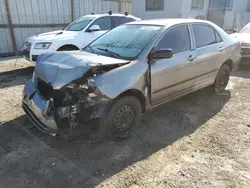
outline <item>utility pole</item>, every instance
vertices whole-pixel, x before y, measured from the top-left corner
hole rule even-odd
[[[15,37],[13,25],[11,15],[9,4],[9,1],[7,0],[5,0],[6,15],[7,15],[9,29],[12,43],[12,47],[14,52],[17,52],[17,47]]]
[[[71,0],[71,21],[74,21],[74,2],[75,4],[74,0]]]

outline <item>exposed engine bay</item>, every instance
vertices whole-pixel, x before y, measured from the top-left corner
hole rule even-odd
[[[88,84],[88,80],[93,78],[108,71],[108,69],[106,66],[106,70],[101,68],[96,68],[91,70],[90,77],[87,79],[80,78],[65,86],[58,90],[54,90],[52,86],[39,78],[35,78],[37,82],[37,87],[42,97],[49,101],[52,106],[50,106],[50,109],[54,109],[55,115],[57,120],[67,118],[70,128],[75,128],[80,122],[84,122],[94,118],[100,118],[98,117],[105,114],[98,114],[98,110],[90,111],[94,114],[89,115],[80,114],[81,111],[86,113],[86,109],[91,110],[91,107],[98,105],[107,105],[111,101],[100,93],[97,88],[93,87]],[[113,67],[108,68],[114,68]]]
[[[30,119],[37,118],[36,125],[40,120],[41,124],[40,126],[46,126],[52,128],[52,133],[56,126],[57,130],[66,123],[69,128],[74,129],[79,125],[90,120],[103,117],[105,115],[112,100],[100,91],[97,85],[93,84],[95,79],[112,70],[128,63],[129,62],[115,63],[94,63],[93,61],[89,61],[78,59],[73,55],[70,55],[66,53],[48,54],[50,53],[39,56],[33,76],[30,82],[25,85],[24,94],[23,104],[25,102],[24,109],[28,116],[37,116]],[[56,125],[49,125],[53,123],[45,120],[53,119]],[[32,110],[39,108],[42,113]],[[107,57],[107,61],[114,58]],[[43,117],[39,117],[41,113]]]

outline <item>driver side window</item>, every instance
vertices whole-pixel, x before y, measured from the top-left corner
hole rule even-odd
[[[111,17],[109,16],[105,17],[103,17],[99,18],[95,21],[92,23],[90,27],[94,25],[98,25],[100,27],[100,31],[111,30]]]
[[[187,25],[180,25],[182,26],[177,26],[173,28],[172,28],[164,34],[164,35],[160,40],[156,47],[158,49],[165,49],[167,48],[172,49],[173,54],[175,54],[191,50],[191,44],[190,39],[189,30]]]

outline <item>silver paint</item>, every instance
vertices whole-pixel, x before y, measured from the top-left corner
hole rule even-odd
[[[53,53],[45,53],[39,56],[38,57],[36,63],[35,72],[36,76],[46,82],[51,84],[54,89],[59,89],[64,86],[77,79],[82,77],[86,73],[93,67],[102,66],[106,66],[114,64],[125,64],[129,61],[122,60],[118,60],[113,58],[107,57],[101,57],[98,55],[85,52],[77,51],[78,52],[66,53],[68,52],[61,53],[63,52]]]

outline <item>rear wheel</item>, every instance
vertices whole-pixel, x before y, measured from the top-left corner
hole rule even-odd
[[[215,92],[220,92],[224,91],[228,84],[230,77],[231,70],[230,69],[229,65],[225,64],[224,63],[220,69],[216,77],[214,84],[214,88]]]
[[[100,125],[98,133],[106,137],[110,137],[117,140],[118,139],[124,139],[130,136],[135,130],[139,124],[141,119],[142,110],[141,105],[139,101],[136,97],[130,96],[126,96],[128,97],[123,97],[114,102],[110,108],[108,112],[106,117],[105,117],[100,120]]]

